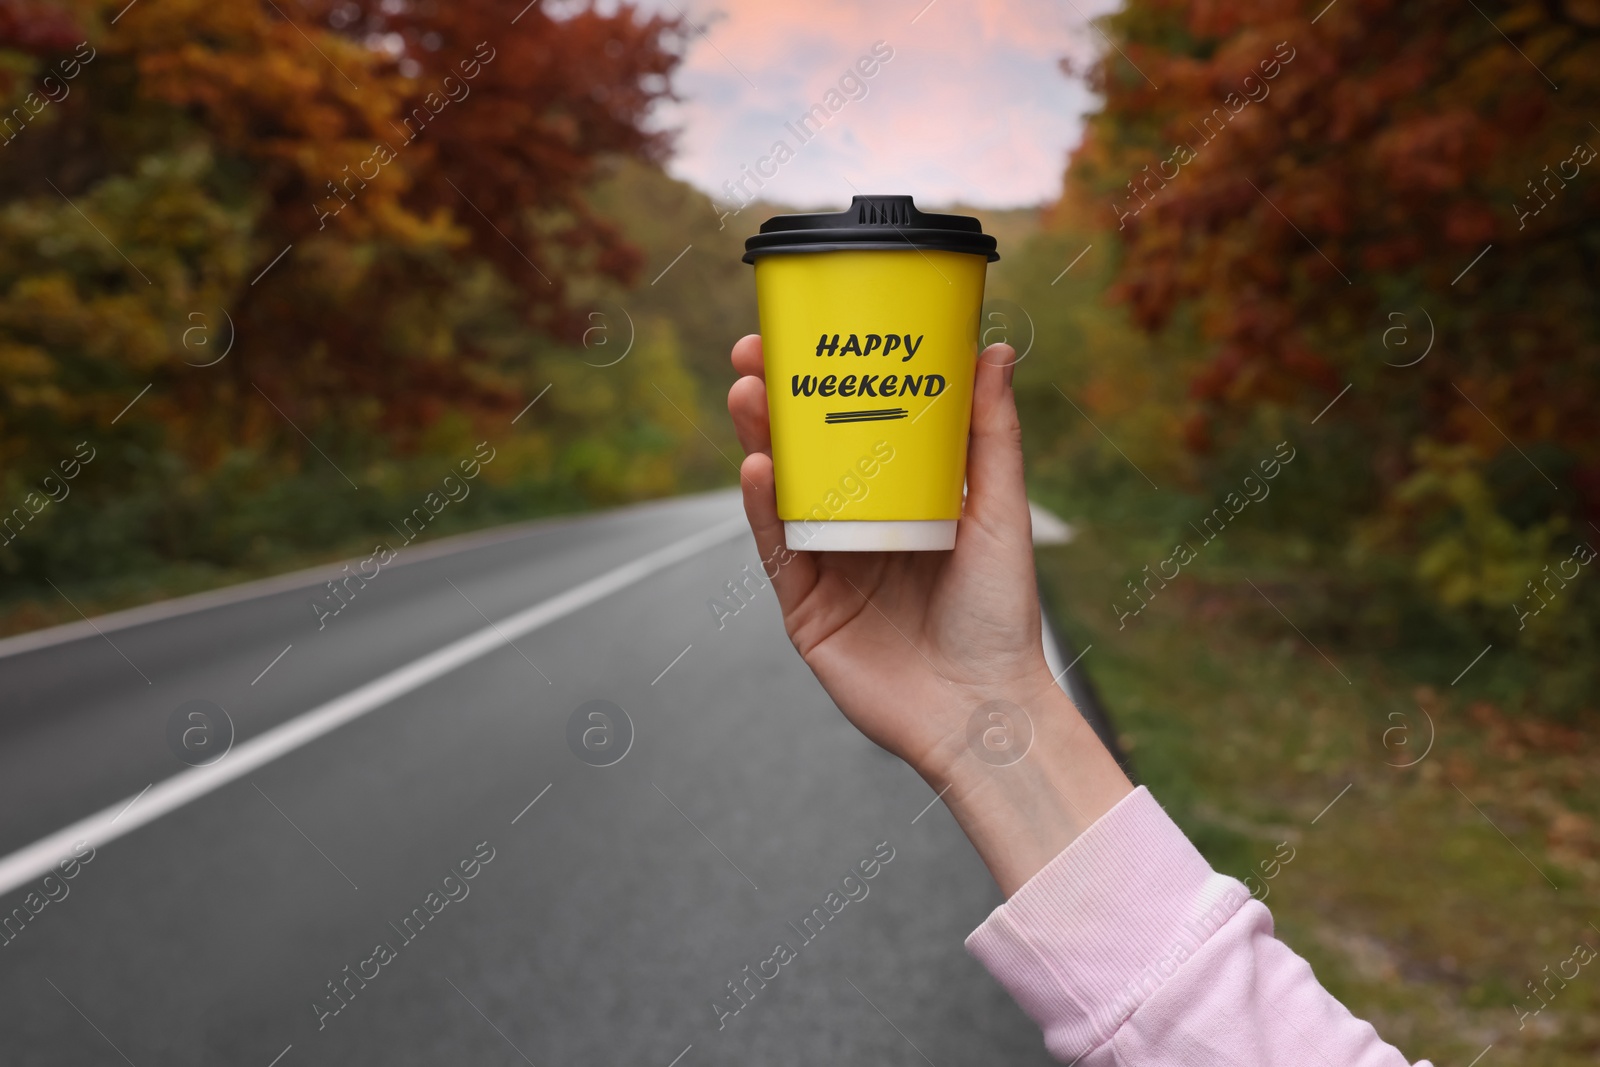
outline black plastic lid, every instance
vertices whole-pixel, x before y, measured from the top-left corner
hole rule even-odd
[[[983,234],[980,219],[968,216],[928,213],[917,210],[910,195],[855,195],[848,210],[835,213],[777,215],[762,223],[759,234],[748,237],[743,261],[752,264],[759,255],[794,252],[927,249],[984,255],[989,263],[999,259],[995,237]]]

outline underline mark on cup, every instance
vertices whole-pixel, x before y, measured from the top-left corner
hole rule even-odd
[[[886,408],[882,409],[867,409],[855,411],[825,412],[825,423],[836,424],[856,422],[896,420],[906,418],[910,412],[903,408]]]

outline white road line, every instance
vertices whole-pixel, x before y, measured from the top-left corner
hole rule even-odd
[[[0,895],[50,871],[78,840],[99,847],[189,803],[334,730],[469,663],[503,647],[507,637],[513,640],[557,621],[747,530],[746,521],[741,515],[663,547],[470,634],[234,747],[230,755],[216,763],[192,768],[150,787],[143,804],[114,825],[130,801],[120,801],[0,859]]]
[[[147,792],[153,787],[154,783],[150,783],[142,790],[119,811],[117,816],[113,817],[112,822],[114,823],[135,803]]]
[[[116,631],[320,585],[342,576],[338,564],[324,565],[154,603],[0,639],[0,659]],[[725,496],[736,501],[738,488],[644,502],[594,513],[559,516],[444,537],[425,543],[406,546],[404,553],[387,567],[407,567],[446,556],[538,536],[595,518],[631,515],[655,516],[697,502]]]

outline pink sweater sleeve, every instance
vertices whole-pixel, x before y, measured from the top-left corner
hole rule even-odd
[[[1046,1047],[1056,1059],[1086,1067],[1223,1064],[1250,1067],[1327,1063],[1347,1067],[1405,1067],[1406,1059],[1321,987],[1307,963],[1274,937],[1270,912],[1236,880],[1215,872],[1143,786],[1122,800],[989,916],[965,944],[1044,1031]]]

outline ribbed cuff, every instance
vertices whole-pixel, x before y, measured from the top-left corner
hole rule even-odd
[[[1067,1062],[1108,1042],[1121,1024],[1250,898],[1247,890],[1237,881],[1215,872],[1145,788],[1140,786],[1104,815],[1032,878],[966,939],[966,946],[1044,1030],[1048,1051]]]

